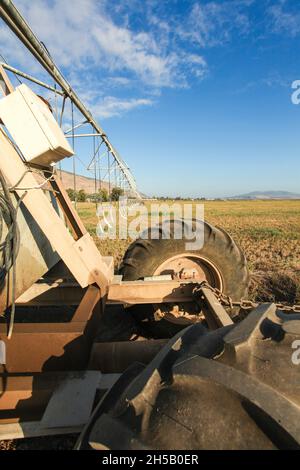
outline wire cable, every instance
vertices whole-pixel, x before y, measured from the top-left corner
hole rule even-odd
[[[5,224],[7,228],[7,233],[5,236],[4,240],[0,245],[0,251],[2,255],[2,265],[0,268],[0,285],[3,286],[8,277],[11,270],[12,270],[11,302],[10,318],[7,337],[10,339],[12,335],[15,315],[15,301],[16,279],[16,259],[19,251],[20,243],[20,235],[17,220],[17,211],[23,199],[27,192],[25,192],[19,200],[16,207],[14,207],[11,196],[10,191],[2,172],[0,171],[0,183],[1,187],[0,196],[0,236],[2,241]]]

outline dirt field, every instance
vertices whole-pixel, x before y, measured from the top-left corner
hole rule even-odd
[[[300,302],[300,200],[287,200],[283,201],[271,200],[264,201],[204,201],[205,219],[212,224],[220,226],[227,230],[240,245],[246,254],[251,274],[251,284],[250,297],[259,301]],[[121,260],[130,240],[99,240],[96,234],[96,227],[98,220],[94,203],[79,203],[77,209],[86,227],[94,239],[102,254],[114,256],[116,269]],[[150,207],[150,202],[146,202],[146,206]]]

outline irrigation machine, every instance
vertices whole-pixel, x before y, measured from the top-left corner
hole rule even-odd
[[[81,126],[88,126],[93,131],[85,134],[105,149],[127,192],[136,198],[140,197],[132,174],[102,129],[58,69],[46,48],[38,39],[11,1],[0,0],[0,17],[42,67],[52,84],[43,82],[3,61],[0,66],[0,137],[1,285],[0,362],[1,366],[0,439],[7,439],[60,434],[79,433],[76,449],[264,449],[300,448],[300,368],[291,357],[300,340],[300,317],[297,309],[289,309],[271,303],[255,304],[246,302],[249,274],[244,254],[228,233],[203,221],[171,220],[171,238],[166,240],[163,227],[157,227],[157,238],[142,237],[134,241],[127,250],[118,273],[114,275],[113,258],[102,256],[80,219],[62,184],[56,165],[64,158],[72,157],[74,151],[72,143],[83,135],[74,133]],[[188,251],[186,240],[174,237],[175,229],[186,225],[205,234],[202,249]],[[83,120],[65,133],[61,126],[63,114],[68,104]],[[52,93],[59,104],[59,110],[53,110],[46,99]]]

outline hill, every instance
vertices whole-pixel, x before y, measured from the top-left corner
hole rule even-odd
[[[95,182],[94,178],[88,177],[81,175],[76,175],[76,189],[78,190],[82,189],[88,194],[93,194],[95,191]],[[66,171],[58,171],[59,176],[61,176],[62,182],[65,188],[65,189],[74,188],[74,180],[73,173]],[[104,189],[104,188],[108,190],[109,184],[105,181],[101,181],[101,188]],[[97,191],[100,185],[98,180],[97,183]],[[111,187],[112,189],[114,185],[112,181]]]
[[[236,196],[229,197],[226,199],[241,199],[246,200],[244,199],[255,200],[259,200],[263,199],[266,200],[271,199],[269,200],[278,199],[300,199],[300,194],[288,192],[288,191],[255,191]]]

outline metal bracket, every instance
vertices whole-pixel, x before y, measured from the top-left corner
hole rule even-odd
[[[1,340],[0,343],[0,363],[1,365],[5,365],[6,363],[6,346],[5,342]]]

